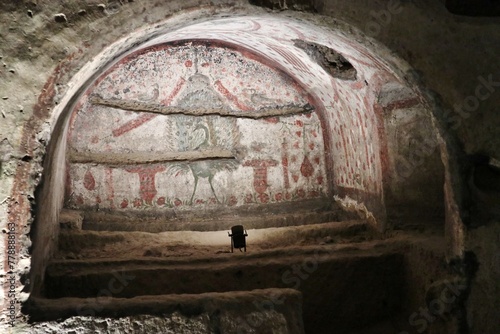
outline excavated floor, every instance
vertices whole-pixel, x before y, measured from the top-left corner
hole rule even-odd
[[[33,299],[30,307],[40,320],[50,320],[77,315],[73,304],[92,303],[106,291],[111,301],[99,309],[103,316],[127,316],[141,313],[154,314],[155,307],[188,314],[204,308],[203,303],[183,304],[185,296],[196,299],[205,294],[219,294],[246,293],[263,289],[296,290],[302,292],[302,314],[306,333],[346,333],[358,329],[365,333],[377,333],[366,328],[389,328],[388,320],[400,311],[405,284],[403,247],[416,238],[414,234],[402,232],[383,237],[374,232],[365,221],[348,221],[296,226],[248,230],[247,252],[230,252],[230,239],[225,231],[170,231],[158,233],[111,231],[61,230],[59,252],[47,268],[44,288],[39,297]]]

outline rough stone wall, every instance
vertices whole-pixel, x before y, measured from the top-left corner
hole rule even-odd
[[[68,86],[69,80],[104,48],[146,24],[159,22],[178,10],[202,6],[207,16],[217,11],[232,14],[224,7],[230,2],[187,1],[179,2],[149,1],[111,2],[101,5],[96,1],[41,1],[1,2],[0,7],[1,56],[0,85],[0,218],[4,234],[2,270],[4,305],[9,305],[7,279],[10,274],[17,283],[28,284],[27,273],[30,268],[28,250],[30,240],[27,235],[31,224],[31,205],[35,197],[34,190],[41,177],[41,163],[56,114],[51,112],[67,91],[76,88]],[[410,64],[416,71],[408,74],[408,78],[420,80],[422,87],[427,87],[434,92],[434,98],[442,103],[443,109],[434,111],[443,133],[457,139],[456,147],[447,148],[452,156],[444,155],[445,165],[454,175],[447,175],[447,184],[460,183],[461,170],[453,166],[457,156],[479,152],[500,159],[500,147],[497,132],[500,120],[496,111],[500,98],[498,93],[500,64],[493,60],[497,58],[499,37],[498,18],[475,19],[454,16],[447,12],[442,3],[428,0],[415,2],[391,1],[382,3],[364,0],[346,1],[319,1],[288,1],[288,8],[306,9],[347,22],[376,39]],[[460,188],[448,186],[448,201],[458,200],[460,206],[447,205],[456,212],[462,208]],[[15,237],[15,259],[9,264],[7,233],[10,229]],[[487,263],[492,254],[478,252],[480,264]],[[455,254],[463,252],[463,244],[452,238],[452,246],[458,249]],[[459,238],[463,227],[450,226],[451,233]],[[284,9],[283,1],[268,1],[277,9]],[[22,287],[16,283],[16,295],[22,300],[27,297],[19,292]],[[494,225],[484,226],[485,234],[494,233]],[[484,310],[480,304],[470,304],[478,312]],[[178,24],[187,23],[189,15],[177,20]],[[477,281],[478,290],[489,282]],[[494,296],[488,295],[487,299],[493,304]],[[237,2],[235,8],[239,7],[245,2]],[[474,251],[472,244],[467,244],[469,248]],[[57,212],[57,204],[51,211]],[[48,246],[50,240],[42,240]],[[477,245],[483,237],[479,235]],[[49,231],[46,235],[56,236]],[[3,312],[3,320],[8,320]]]
[[[467,247],[475,256],[478,266],[477,270],[472,278],[472,283],[470,289],[470,295],[467,301],[467,320],[472,333],[493,333],[498,332],[499,328],[498,322],[495,322],[490,319],[497,319],[500,315],[500,287],[498,283],[500,280],[500,223],[497,221],[470,231],[467,237]]]
[[[417,97],[405,87],[391,85],[391,87],[384,87],[379,98],[379,106],[383,109],[388,151],[390,159],[388,171],[386,171],[385,197],[388,208],[388,217],[391,222],[410,219],[417,208],[424,210],[415,218],[420,219],[424,217],[434,220],[442,218],[444,213],[443,184],[443,167],[439,153],[437,138],[433,129],[431,117],[425,111],[425,106],[419,103]]]

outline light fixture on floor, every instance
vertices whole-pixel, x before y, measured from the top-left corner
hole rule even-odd
[[[238,248],[241,252],[242,247],[246,253],[246,238],[248,235],[246,231],[242,225],[236,225],[231,227],[231,233],[228,232],[228,236],[231,237],[231,252],[233,252],[234,248]]]

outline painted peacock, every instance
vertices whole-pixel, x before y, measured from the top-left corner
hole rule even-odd
[[[235,147],[237,142],[236,120],[220,119],[216,119],[209,117],[202,120],[198,119],[196,125],[192,131],[187,130],[186,139],[182,141],[181,145],[183,150],[195,152],[222,150],[235,151]],[[194,179],[194,185],[189,204],[193,203],[200,180],[207,179],[212,193],[219,204],[221,202],[214,188],[213,181],[216,174],[221,171],[231,171],[237,168],[239,163],[238,159],[224,158],[215,157],[189,161],[174,164],[168,170],[177,174],[187,172],[191,173]],[[214,128],[220,129],[216,135]],[[218,123],[216,128],[214,123]]]

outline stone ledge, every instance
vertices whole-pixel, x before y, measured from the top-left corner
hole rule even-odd
[[[172,333],[262,333],[264,329],[278,334],[304,334],[302,319],[302,297],[300,292],[290,289],[264,289],[243,292],[209,293],[194,295],[178,295],[144,296],[127,299],[106,297],[85,299],[75,298],[66,298],[55,300],[32,298],[25,307],[30,314],[30,321],[51,321],[49,322],[32,324],[33,333],[62,332],[83,333],[82,328],[95,328],[97,333],[108,333],[110,329],[117,330],[121,333],[140,333],[149,333],[153,332]],[[134,323],[139,320],[147,320],[151,327],[135,331]],[[54,322],[59,319],[67,320]],[[51,328],[47,331],[42,329]]]

